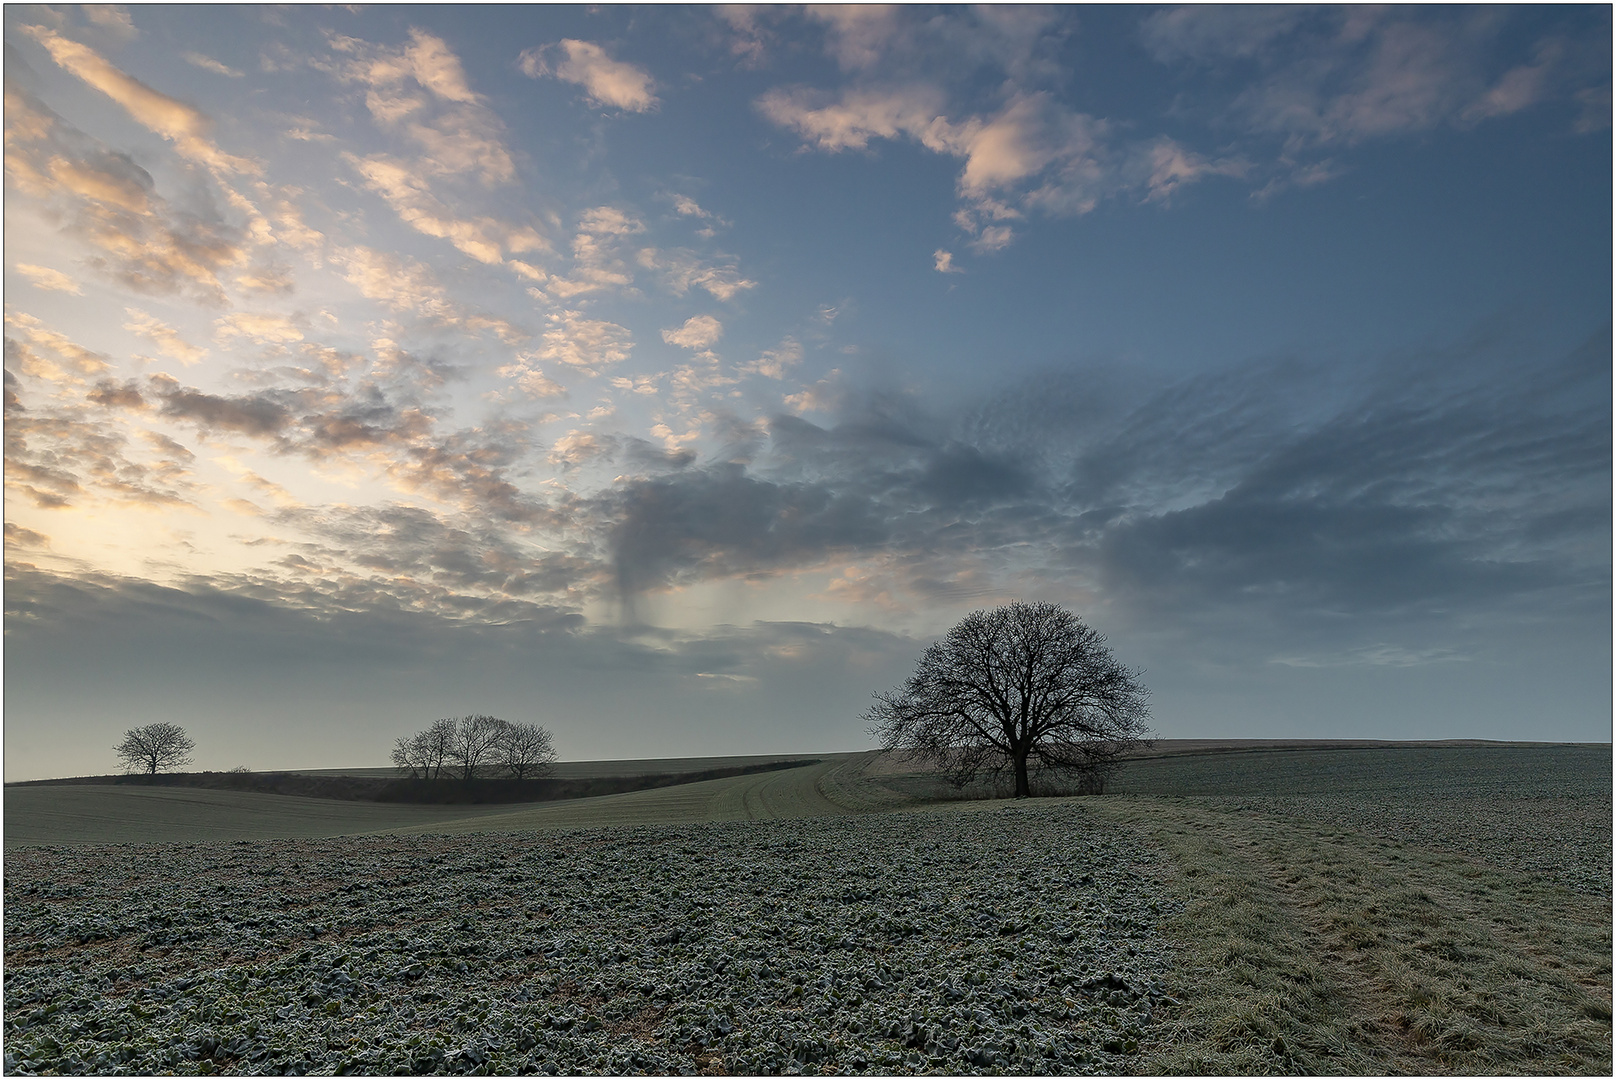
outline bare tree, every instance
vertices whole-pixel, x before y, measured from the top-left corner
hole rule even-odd
[[[506,721],[489,715],[471,714],[452,721],[454,728],[448,759],[461,772],[461,778],[468,781],[474,778],[478,769],[496,760],[498,746],[508,725]]]
[[[113,748],[128,769],[154,775],[160,770],[167,770],[191,764],[190,752],[195,749],[195,743],[178,724],[160,722],[126,731],[123,741]]]
[[[496,760],[518,780],[545,775],[556,757],[550,731],[536,724],[524,723],[508,723],[496,745]]]
[[[398,768],[426,779],[440,778],[444,765],[450,760],[459,727],[458,722],[452,719],[440,719],[430,727],[412,736],[397,739],[391,758]]]
[[[962,786],[978,775],[1013,770],[1016,797],[1030,796],[1029,762],[1053,770],[1074,771],[1100,782],[1119,755],[1148,737],[1148,692],[1135,672],[1115,661],[1102,636],[1058,604],[1018,602],[990,611],[974,611],[928,649],[903,687],[875,695],[877,702],[864,716],[886,749],[905,749],[943,768],[951,781]]]
[[[424,737],[426,733],[422,732],[411,736],[397,738],[391,757],[394,765],[412,777],[429,778],[431,773],[431,760],[427,754]]]

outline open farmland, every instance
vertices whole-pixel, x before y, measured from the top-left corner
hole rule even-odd
[[[1548,1073],[1609,1074],[1611,1064],[1610,747],[1434,746],[1174,753],[1130,763],[1107,796],[1010,804],[916,802],[929,782],[873,755],[847,755],[812,766],[559,804],[482,808],[404,808],[459,816],[384,823],[331,818],[329,829],[380,835],[271,842],[15,847],[13,795],[68,788],[6,789],[6,1071],[651,1071]]]
[[[491,1071],[919,1071],[931,1068],[1067,1073],[1117,1070],[1164,999],[1170,955],[1155,927],[1164,909],[1152,886],[1160,860],[1069,805],[996,807],[972,812],[645,827],[544,834],[13,851],[7,859],[7,1071]]]
[[[374,832],[461,833],[490,829],[521,830],[605,825],[811,816],[852,812],[846,805],[826,799],[817,790],[821,779],[864,756],[840,754],[802,768],[744,775],[654,789],[517,807],[494,804],[472,806],[383,804],[189,788],[98,785],[6,786],[5,791],[5,844],[192,842],[324,837]],[[634,763],[581,763],[589,767],[639,765],[652,772],[664,771],[669,761]],[[757,762],[754,758],[698,759],[702,768]],[[620,774],[582,771],[581,776]]]

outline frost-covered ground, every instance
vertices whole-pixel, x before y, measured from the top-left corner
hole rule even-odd
[[[1154,857],[1137,843],[1100,825],[1074,801],[822,819],[584,830],[556,833],[10,850],[5,865],[5,1072],[684,1072],[944,1072],[1085,1073],[1122,1071],[1163,999],[1171,958],[1155,927],[1168,912]]]

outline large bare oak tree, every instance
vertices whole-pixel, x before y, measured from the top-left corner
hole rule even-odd
[[[195,747],[195,743],[179,725],[163,721],[126,731],[123,741],[113,749],[128,769],[154,775],[159,771],[177,768],[191,763],[190,753]]]
[[[973,612],[924,653],[914,674],[900,688],[876,694],[877,703],[864,716],[885,749],[909,751],[941,768],[953,783],[961,786],[980,775],[1013,772],[1016,797],[1031,795],[1029,765],[1080,774],[1101,782],[1119,755],[1148,738],[1148,692],[1137,673],[1114,660],[1104,637],[1058,604],[1017,602],[994,610]]]

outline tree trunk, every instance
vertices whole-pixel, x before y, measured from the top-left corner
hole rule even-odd
[[[1028,774],[1028,754],[1024,752],[1019,752],[1014,755],[1015,779],[1016,788],[1015,793],[1015,798],[1023,798],[1031,796]]]

